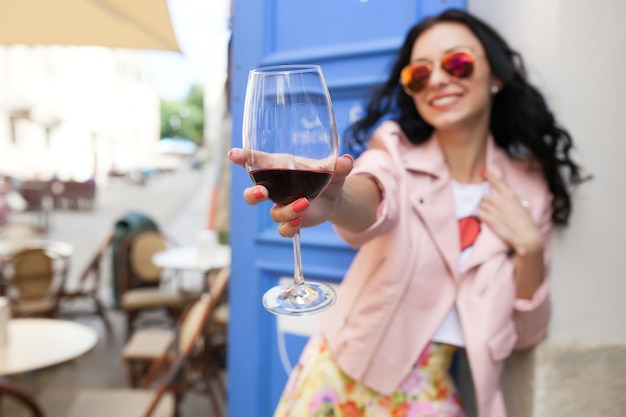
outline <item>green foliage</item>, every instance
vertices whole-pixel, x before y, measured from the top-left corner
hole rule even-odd
[[[184,100],[161,100],[160,108],[161,120],[161,138],[168,137],[176,138],[181,137],[185,137],[190,139],[199,145],[203,143],[204,135],[204,94],[203,87],[199,85],[193,85],[190,90],[187,96]]]

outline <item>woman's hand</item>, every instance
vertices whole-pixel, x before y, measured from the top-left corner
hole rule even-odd
[[[491,187],[491,193],[483,197],[476,216],[491,228],[501,239],[512,247],[515,253],[523,255],[530,252],[543,251],[543,238],[540,231],[531,216],[529,211],[524,205],[502,181],[485,171],[483,175]]]
[[[483,197],[477,213],[478,218],[492,229],[501,239],[512,247],[514,251],[514,277],[516,284],[516,293],[518,298],[531,299],[543,281],[545,273],[544,266],[544,243],[542,235],[527,209],[506,185],[489,173],[485,172],[483,174],[491,186],[491,193]]]
[[[270,218],[279,223],[278,232],[285,237],[293,237],[300,228],[314,226],[329,220],[333,216],[342,193],[342,189],[346,178],[353,166],[353,160],[351,156],[345,155],[338,159],[333,177],[326,190],[312,202],[302,198],[290,204],[284,206],[274,205],[270,211]],[[255,185],[245,189],[243,195],[245,202],[251,205],[255,205],[268,200],[269,193],[267,189],[260,185]],[[232,148],[228,155],[230,160],[237,165],[245,166],[246,158],[246,151],[238,148]]]

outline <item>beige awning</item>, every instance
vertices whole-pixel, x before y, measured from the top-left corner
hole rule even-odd
[[[180,51],[173,29],[166,0],[1,0],[0,5],[0,44],[51,45],[90,45],[117,48],[146,49]]]

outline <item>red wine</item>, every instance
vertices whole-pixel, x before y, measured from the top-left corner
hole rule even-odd
[[[320,194],[329,183],[333,174],[329,171],[313,171],[281,169],[261,169],[252,171],[249,173],[254,183],[265,186],[269,192],[269,198],[275,203],[281,205],[285,205],[304,197],[311,200]]]

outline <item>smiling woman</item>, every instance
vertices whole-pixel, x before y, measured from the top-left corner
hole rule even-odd
[[[572,205],[567,185],[581,182],[581,169],[569,154],[574,142],[566,130],[558,126],[541,93],[527,81],[521,58],[491,26],[467,12],[451,9],[430,17],[409,29],[386,81],[374,91],[363,118],[351,125],[345,140],[351,149],[367,148],[355,158],[340,157],[331,184],[310,205],[297,203],[271,207],[270,214],[282,236],[292,236],[304,226],[330,221],[339,235],[358,252],[341,284],[335,307],[321,318],[320,332],[310,339],[286,385],[274,416],[423,415],[506,417],[500,379],[504,362],[515,348],[528,349],[545,338],[550,317],[550,234],[553,224],[566,225]],[[452,378],[451,367],[455,354],[470,359],[475,399],[464,405]],[[259,184],[244,190],[244,200],[253,205],[266,201],[269,191]],[[244,165],[243,153],[234,149],[229,155],[236,164]],[[475,402],[476,413],[469,412]]]

